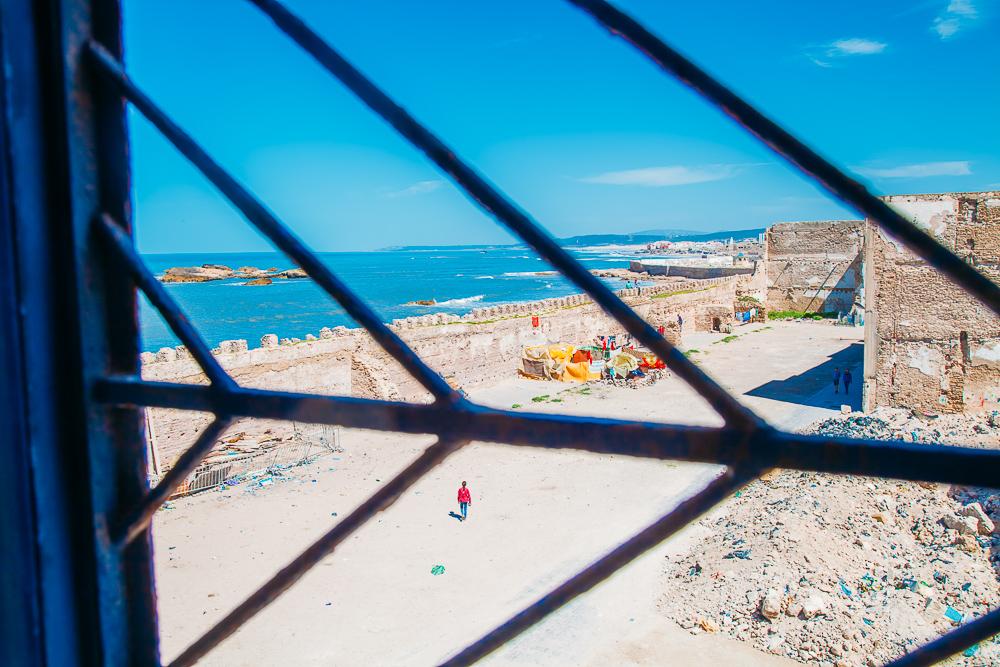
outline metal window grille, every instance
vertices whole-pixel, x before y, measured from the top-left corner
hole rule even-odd
[[[62,108],[44,109],[35,98],[28,106],[63,129],[54,149],[67,176],[62,193],[76,251],[68,253],[82,277],[71,310],[76,322],[96,313],[95,333],[81,332],[79,395],[89,438],[91,476],[103,475],[108,489],[92,484],[97,582],[88,590],[100,600],[100,651],[107,663],[159,664],[148,530],[153,513],[190,477],[228,423],[243,416],[437,435],[437,442],[254,592],[171,663],[174,667],[190,666],[275,599],[377,512],[384,510],[425,473],[471,440],[721,464],[727,471],[690,498],[490,632],[453,654],[444,665],[472,664],[595,585],[708,510],[767,469],[782,468],[994,487],[1000,478],[1000,451],[811,436],[777,431],[744,406],[686,358],[564,250],[535,221],[276,0],[249,0],[292,40],[429,159],[483,209],[555,267],[695,389],[724,417],[724,427],[712,428],[559,415],[515,413],[476,405],[450,388],[270,210],[218,164],[129,77],[122,63],[117,0],[51,0],[30,10],[21,2],[13,13],[33,11],[36,26],[51,19],[54,33],[37,41],[59,46],[35,65],[58,76],[54,85],[37,83],[31,93],[61,102]],[[306,273],[434,396],[430,405],[239,388],[220,366],[176,303],[143,263],[132,244],[124,108],[126,101],[144,116],[233,203],[245,218]],[[623,12],[603,0],[567,0],[675,78],[690,87],[843,202],[871,219],[1000,315],[1000,287],[925,234],[844,173]],[[203,370],[211,384],[199,386],[144,381],[138,376],[135,288],[143,291]],[[145,484],[140,414],[146,406],[208,411],[216,417],[152,490]],[[896,660],[893,665],[929,665],[1000,631],[1000,610],[995,610]]]

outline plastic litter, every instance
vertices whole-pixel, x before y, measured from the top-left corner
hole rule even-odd
[[[747,560],[751,559],[751,549],[745,549],[743,550],[735,550],[729,553],[724,556],[725,559],[731,559],[735,558],[740,559]]]
[[[964,614],[963,614],[952,607],[951,606],[947,606],[944,613],[945,618],[946,618],[954,623],[961,623],[964,618]]]
[[[439,564],[432,567],[431,572],[432,575],[437,576],[443,574],[445,571],[445,567]]]
[[[848,588],[843,580],[840,580],[839,583],[840,589],[843,594],[849,598],[853,598],[854,592],[849,588]]]
[[[963,651],[962,655],[966,657],[971,657],[975,656],[978,651],[980,646],[979,643],[976,643],[971,646],[964,651]]]

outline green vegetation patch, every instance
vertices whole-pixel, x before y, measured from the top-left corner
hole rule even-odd
[[[728,335],[712,344],[719,343],[723,343],[723,344],[732,342],[740,337],[739,335]]]
[[[650,297],[652,299],[658,299],[667,298],[679,295],[686,294],[695,293],[708,290],[712,288],[702,288],[698,289],[693,289],[681,290],[663,293],[656,294]]]
[[[547,395],[540,395],[538,396],[532,397],[532,402],[540,403],[541,402],[545,402],[549,400],[551,396]]]
[[[768,313],[768,318],[776,320],[795,319],[810,319],[814,320],[831,319],[837,319],[838,313],[834,311],[827,311],[822,313],[810,311],[800,311],[789,310],[785,311],[773,311]]]

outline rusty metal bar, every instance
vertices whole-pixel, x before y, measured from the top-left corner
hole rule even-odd
[[[938,663],[976,643],[986,640],[1000,633],[1000,608],[994,610],[977,619],[967,623],[895,660],[886,667],[924,667]]]
[[[446,145],[360,72],[300,19],[275,0],[248,0],[263,12],[285,33],[372,110],[386,121],[404,138],[418,148],[476,202],[479,206],[535,250],[564,276],[586,293],[638,340],[644,344],[703,397],[729,424],[764,429],[769,427],[673,346],[564,249],[536,222],[460,158]]]
[[[737,489],[760,474],[759,468],[727,469],[727,470],[695,495],[683,501],[675,508],[592,564],[558,586],[543,597],[455,655],[441,663],[442,667],[454,667],[473,664],[520,634],[545,617],[592,588],[711,509]]]
[[[103,236],[119,261],[126,267],[136,283],[195,359],[214,387],[221,389],[234,389],[237,385],[220,365],[178,304],[146,266],[132,245],[131,237],[107,214],[103,214],[94,220],[94,226],[98,233]]]
[[[741,466],[753,463],[760,467],[774,467],[840,474],[881,476],[901,479],[995,487],[1000,479],[1000,450],[804,435],[777,431],[755,434],[739,428],[710,428],[579,416],[503,411],[470,404],[458,409],[435,405],[400,403],[357,398],[296,394],[240,387],[225,397],[224,409],[227,414],[409,433],[428,433],[450,438],[499,442],[511,445],[577,449],[601,453]],[[210,411],[219,399],[207,387],[145,382],[127,377],[101,381],[95,388],[95,400],[118,405],[143,405]]]
[[[208,424],[191,447],[186,450],[177,460],[173,466],[154,488],[150,490],[134,510],[128,513],[119,525],[115,526],[114,540],[122,544],[128,544],[144,533],[156,511],[188,477],[198,466],[202,460],[212,449],[223,432],[232,421],[226,417],[218,416]]]
[[[186,649],[168,667],[186,667],[193,664],[219,643],[238,630],[242,625],[292,586],[314,566],[375,514],[388,508],[427,472],[464,445],[466,441],[442,439],[429,447],[399,474],[382,487],[330,530],[307,548],[208,631]]]
[[[634,19],[604,0],[566,0],[590,15],[613,34],[624,39],[664,70],[702,96],[792,165],[817,182],[837,198],[873,220],[904,243],[910,250],[959,284],[994,312],[1000,316],[1000,287],[902,216],[860,184],[698,66],[661,40]]]
[[[457,403],[464,399],[429,367],[390,329],[382,322],[380,317],[326,266],[319,260],[317,256],[262,203],[215,161],[183,130],[170,119],[126,74],[119,60],[97,43],[92,41],[86,46],[90,59],[126,99],[130,102],[194,165],[214,184],[245,217],[281,251],[300,265],[310,278],[341,305],[352,318],[364,327],[373,338],[437,399]]]

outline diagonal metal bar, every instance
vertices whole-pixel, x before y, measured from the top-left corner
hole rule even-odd
[[[117,259],[128,269],[137,285],[141,289],[197,362],[215,389],[223,390],[236,388],[236,384],[220,365],[178,304],[149,270],[133,247],[131,237],[106,213],[95,219],[94,226],[115,254]]]
[[[839,199],[873,220],[904,243],[909,249],[952,279],[1000,316],[1000,287],[898,213],[864,187],[702,69],[658,38],[637,21],[604,0],[566,0],[590,15],[615,35],[622,37],[669,74],[698,93],[787,161],[810,177]]]
[[[605,580],[638,557],[675,533],[728,497],[730,493],[760,474],[759,468],[728,469],[696,494],[583,570],[565,581],[543,597],[452,657],[441,663],[443,667],[454,667],[473,664],[569,602]]]
[[[750,409],[740,403],[672,345],[566,251],[537,223],[467,164],[452,150],[375,85],[300,19],[275,0],[249,0],[270,18],[279,28],[408,141],[419,149],[460,187],[483,209],[530,246],[574,284],[589,294],[593,300],[707,400],[729,424],[749,427],[768,428]]]
[[[755,438],[752,454],[744,446],[749,433],[745,429],[697,427],[569,415],[513,412],[470,405],[460,410],[440,405],[407,404],[348,397],[320,396],[241,388],[226,396],[226,413],[408,433],[430,433],[449,438],[499,442],[509,445],[578,450],[641,457],[711,463],[741,467],[747,464],[827,473],[865,475],[996,488],[1000,476],[1000,450],[862,439],[830,438],[775,431]],[[208,411],[216,400],[206,387],[146,382],[126,377],[102,380],[95,387],[95,400],[114,405],[149,405]]]
[[[979,642],[983,641],[1000,633],[1000,609],[995,609],[985,615],[958,628],[940,637],[889,663],[886,667],[922,667],[935,664]]]
[[[364,327],[373,338],[437,399],[452,402],[462,402],[462,398],[384,323],[378,315],[329,269],[319,260],[317,256],[264,205],[215,161],[183,130],[177,125],[128,77],[119,61],[99,44],[90,40],[87,50],[96,66],[144,116],[241,211],[245,218],[285,254],[292,259],[326,292],[339,303],[352,318]]]
[[[147,494],[140,505],[126,515],[116,528],[114,539],[122,544],[130,543],[145,531],[153,516],[162,504],[167,501],[173,492],[197,467],[214,446],[224,430],[230,425],[232,419],[218,415],[202,432],[193,445],[182,454],[168,473]]]
[[[185,345],[210,380],[213,396],[218,397],[228,391],[236,389],[237,385],[219,364],[177,303],[149,270],[134,249],[131,238],[109,215],[103,214],[94,221],[95,227],[119,260],[127,267],[136,283],[157,309],[177,336]],[[143,532],[157,510],[194,470],[211,450],[218,438],[232,420],[218,415],[206,428],[192,446],[180,456],[170,471],[146,494],[137,507],[126,513],[122,520],[114,526],[113,538],[123,544],[130,543]],[[217,413],[222,412],[218,405],[210,409]]]
[[[186,667],[193,664],[218,644],[235,632],[251,618],[287,590],[375,514],[389,507],[427,472],[441,462],[449,455],[465,445],[467,441],[439,439],[394,478],[388,482],[335,526],[311,545],[179,655],[168,667]]]

